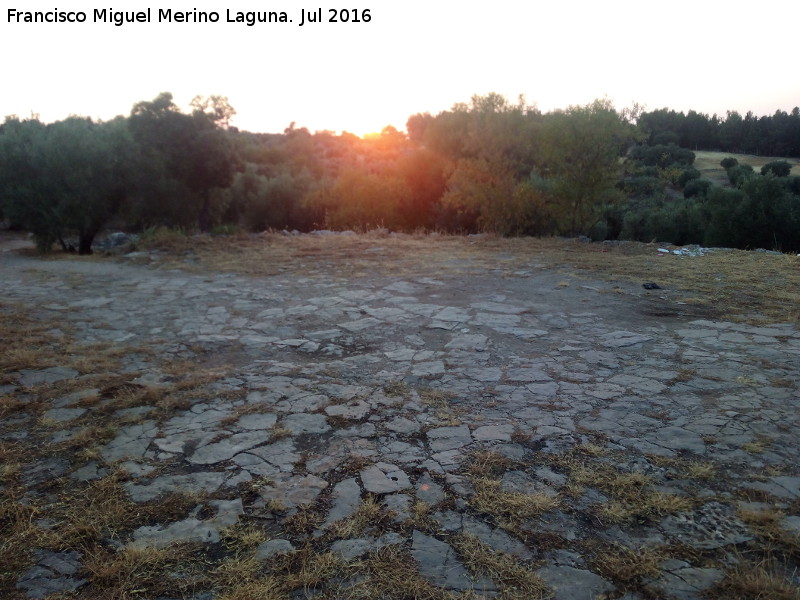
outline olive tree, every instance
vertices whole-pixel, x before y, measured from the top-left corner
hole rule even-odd
[[[100,230],[118,211],[128,196],[129,186],[130,160],[133,155],[133,142],[123,119],[106,122],[95,122],[88,118],[73,117],[47,125],[35,120],[24,121],[11,117],[0,128],[0,196],[3,202],[3,213],[14,223],[32,232],[40,249],[48,251],[54,242],[59,242],[64,250],[69,249],[68,237],[77,236],[79,254],[90,254],[94,238]]]

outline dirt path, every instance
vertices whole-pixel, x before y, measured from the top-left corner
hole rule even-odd
[[[450,272],[421,265],[402,279],[381,276],[343,277],[334,269],[308,276],[290,272],[265,278],[159,270],[112,260],[44,260],[1,252],[2,306],[28,307],[32,324],[46,324],[46,334],[74,343],[68,357],[8,371],[0,392],[21,405],[0,423],[0,439],[10,443],[36,442],[55,450],[23,463],[7,490],[23,488],[45,506],[60,477],[86,487],[116,475],[129,500],[144,507],[171,492],[194,494],[196,501],[181,514],[161,515],[101,537],[100,547],[166,547],[179,541],[220,549],[233,524],[259,526],[264,540],[250,551],[266,574],[276,556],[333,554],[342,566],[336,578],[310,586],[338,598],[367,581],[378,587],[380,578],[370,574],[368,561],[386,551],[413,558],[414,584],[440,592],[507,593],[522,585],[504,570],[487,566],[491,556],[502,556],[540,582],[547,598],[611,596],[698,598],[703,589],[726,590],[737,578],[728,561],[749,543],[757,554],[768,537],[787,550],[773,568],[796,567],[800,498],[797,386],[800,375],[800,333],[789,325],[762,327],[696,319],[657,309],[663,301],[637,286],[571,278],[537,265],[490,270],[462,261]],[[74,544],[71,551],[47,547],[28,554],[28,567],[15,575],[15,588],[33,598],[54,590],[102,591],[104,584],[86,564],[86,545]],[[97,385],[109,372],[96,353],[75,368],[79,345],[113,350],[115,373],[128,388]],[[68,441],[99,422],[110,418],[114,430],[87,443],[97,451],[67,457]],[[627,552],[655,557],[651,566],[628,576],[612,561]],[[236,586],[211,582],[207,590],[219,598]],[[73,566],[62,571],[51,565],[60,560]],[[283,572],[271,575],[291,588]]]

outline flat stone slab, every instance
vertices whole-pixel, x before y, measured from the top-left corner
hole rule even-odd
[[[472,435],[476,441],[511,441],[511,435],[514,431],[515,427],[510,424],[499,424],[497,425],[487,425],[476,428]]]
[[[333,503],[326,520],[321,527],[325,528],[338,521],[345,519],[353,514],[361,504],[361,488],[355,478],[349,478],[341,481],[335,485],[331,496]]]
[[[471,434],[468,426],[464,425],[456,427],[442,427],[429,430],[426,434],[430,447],[433,452],[438,452],[460,448],[469,444],[472,442]]]
[[[711,568],[701,568],[691,567],[688,563],[678,560],[668,560],[660,566],[664,572],[660,578],[647,585],[648,589],[657,593],[666,594],[678,600],[701,600],[703,591],[715,584],[725,575],[721,569]]]
[[[418,562],[420,575],[435,585],[446,589],[462,591],[471,590],[494,591],[496,586],[488,579],[473,580],[470,574],[458,559],[454,550],[446,543],[425,534],[415,529],[412,535],[411,555]]]
[[[163,526],[158,525],[141,527],[133,532],[133,539],[129,546],[136,548],[143,548],[147,547],[162,548],[177,542],[214,543],[219,542],[219,527],[214,524],[201,521],[195,518],[190,518]]]
[[[248,450],[269,441],[269,433],[262,431],[254,431],[235,434],[218,442],[208,444],[200,447],[190,456],[186,459],[191,463],[201,465],[210,465],[219,463],[230,459],[241,452]]]
[[[547,566],[536,571],[553,591],[553,600],[585,600],[591,598],[597,598],[604,594],[611,592],[614,588],[613,584],[600,576],[587,570],[566,566]]]
[[[155,422],[151,421],[147,421],[143,423],[127,426],[120,429],[115,438],[101,450],[101,454],[106,462],[127,458],[140,458],[144,456],[153,440],[159,431]]]
[[[82,408],[58,408],[46,411],[43,416],[45,420],[61,423],[71,421],[80,417],[87,412],[88,409]]]
[[[25,572],[17,581],[16,588],[24,593],[27,598],[40,599],[48,597],[52,594],[70,593],[75,591],[87,583],[85,579],[76,576],[82,566],[81,562],[82,556],[78,551],[58,552],[39,550],[33,555],[37,563]]]
[[[748,527],[737,517],[733,508],[727,505],[717,502],[712,502],[704,505],[691,512],[666,516],[661,523],[661,527],[665,535],[673,538],[679,542],[703,549],[714,549],[729,545],[739,544],[754,539]]]
[[[418,479],[415,486],[416,492],[416,498],[420,501],[432,506],[442,502],[445,498],[445,492],[443,487],[434,481],[428,472],[424,472]]]
[[[192,494],[212,493],[219,489],[230,476],[227,472],[197,472],[183,475],[164,475],[148,481],[139,480],[122,484],[134,502],[141,503],[150,501],[173,492]]]
[[[661,428],[650,434],[644,436],[644,440],[650,443],[672,450],[683,450],[692,452],[698,454],[705,454],[706,450],[705,443],[700,435],[694,432],[684,428],[672,426]]]
[[[33,370],[28,369],[20,371],[19,384],[25,387],[29,387],[42,384],[54,383],[68,379],[73,379],[79,376],[80,373],[76,370],[69,367],[51,367],[43,369]]]
[[[361,481],[366,491],[377,494],[392,494],[411,487],[411,484],[407,474],[401,469],[395,465],[387,463],[378,463],[363,469],[360,473]]]
[[[336,541],[332,544],[330,549],[332,553],[339,555],[343,559],[348,561],[380,549],[387,546],[401,544],[405,542],[405,538],[394,532],[389,532],[376,539],[371,537],[361,538],[356,538]]]
[[[267,561],[277,555],[287,554],[296,550],[290,541],[283,539],[274,539],[261,543],[257,548],[255,554],[256,560],[263,561]]]
[[[273,427],[277,421],[277,415],[273,413],[254,413],[245,415],[244,415],[238,419],[237,426],[243,429],[248,430],[264,431]]]
[[[329,486],[328,482],[314,475],[296,475],[289,473],[279,473],[265,486],[260,489],[261,496],[267,500],[274,500],[282,504],[288,509],[293,509],[305,504],[313,503],[322,491]]]
[[[286,416],[282,421],[282,425],[291,431],[295,435],[306,433],[324,433],[330,430],[331,428],[327,421],[325,415],[315,414],[298,413]]]

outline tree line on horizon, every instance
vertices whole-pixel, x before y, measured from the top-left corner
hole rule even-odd
[[[10,226],[31,231],[42,251],[59,246],[89,254],[94,238],[107,227],[144,231],[160,227],[200,232],[387,228],[398,231],[495,232],[502,235],[558,235],[731,246],[800,249],[800,178],[790,176],[790,164],[776,164],[759,174],[747,165],[728,165],[730,187],[721,187],[700,177],[691,148],[740,150],[753,141],[760,148],[781,148],[780,156],[800,156],[800,109],[759,120],[730,113],[725,120],[663,109],[647,113],[636,107],[619,111],[606,99],[544,114],[521,97],[516,103],[498,94],[478,95],[439,114],[417,113],[408,119],[406,133],[387,126],[380,134],[363,138],[348,133],[310,132],[293,124],[280,134],[251,133],[228,126],[235,112],[224,96],[195,97],[189,113],[179,110],[168,92],[135,104],[128,116],[102,122],[76,116],[49,124],[9,116],[0,126],[0,215]]]
[[[681,147],[696,150],[719,151],[732,153],[796,158],[800,157],[800,107],[794,107],[791,112],[778,110],[772,116],[758,116],[749,110],[743,117],[738,111],[727,111],[725,118],[689,110],[686,114],[666,108],[642,113],[638,122],[641,129],[647,133],[647,141],[651,144],[664,144],[673,143]]]

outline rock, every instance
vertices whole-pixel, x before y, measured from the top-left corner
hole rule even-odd
[[[362,400],[348,404],[342,404],[329,406],[324,409],[326,414],[333,417],[333,416],[340,417],[351,420],[360,420],[365,418],[369,413],[371,409],[370,405]]]
[[[294,475],[290,473],[278,473],[269,484],[260,489],[260,495],[267,500],[275,500],[282,503],[287,509],[294,509],[304,504],[313,503],[319,495],[328,485],[326,481],[313,475]]]
[[[626,331],[615,331],[601,336],[605,342],[605,346],[611,348],[620,348],[633,346],[654,340],[651,336],[644,335]]]
[[[774,476],[769,478],[767,482],[750,482],[746,484],[748,488],[760,490],[767,492],[772,495],[782,499],[792,500],[800,498],[800,477],[788,476]]]
[[[216,509],[216,515],[205,522],[193,517],[166,525],[144,526],[139,528],[133,532],[133,540],[129,545],[136,548],[151,547],[161,548],[177,542],[196,543],[217,543],[220,538],[219,533],[220,529],[235,525],[244,512],[241,497],[231,500],[213,500],[209,502],[209,506]]]
[[[737,517],[733,508],[718,502],[710,502],[689,513],[682,513],[665,517],[660,524],[665,535],[669,536],[680,542],[702,549],[714,549],[728,545],[739,544],[753,539],[748,527]]]
[[[554,593],[553,600],[585,600],[589,598],[596,598],[613,590],[614,586],[600,576],[589,571],[567,566],[547,566],[536,571],[552,589]]]
[[[221,527],[229,527],[235,525],[244,513],[243,503],[241,498],[237,498],[230,500],[212,500],[208,502],[209,506],[216,509],[217,513],[213,520],[215,524]]]
[[[70,475],[72,478],[83,482],[96,480],[108,474],[108,470],[100,467],[98,461],[91,461],[77,469]]]
[[[645,440],[653,444],[672,450],[683,450],[693,452],[697,454],[706,454],[705,444],[701,436],[696,433],[680,427],[670,427],[663,427],[644,437]]]
[[[36,385],[53,383],[78,377],[80,373],[74,369],[67,367],[51,367],[49,368],[35,370],[27,369],[20,371],[19,384],[24,387],[31,387]]]
[[[384,426],[388,429],[397,433],[405,435],[410,435],[415,433],[420,430],[421,426],[418,422],[402,417],[397,417],[386,422]]]
[[[291,431],[295,435],[306,433],[325,433],[332,428],[328,425],[325,415],[318,414],[296,413],[283,418],[282,425]]]
[[[257,430],[264,431],[272,428],[276,423],[277,419],[277,415],[272,413],[254,413],[245,415],[244,415],[238,419],[237,426],[243,429],[250,430]]]
[[[782,519],[779,524],[785,530],[792,534],[796,535],[800,535],[800,516],[790,516]]]
[[[454,350],[480,352],[484,352],[487,347],[488,338],[484,335],[478,334],[463,334],[454,336],[452,340],[443,347],[448,350]],[[439,319],[443,321],[448,319]]]
[[[187,459],[190,463],[202,465],[207,465],[216,464],[230,459],[241,452],[245,451],[265,443],[269,440],[269,433],[264,431],[240,432],[217,442],[204,445],[199,448],[190,456]]]
[[[417,480],[416,487],[416,499],[423,502],[431,506],[435,505],[441,502],[445,499],[445,494],[443,488],[433,480],[427,471]]]
[[[476,441],[511,441],[511,435],[514,430],[514,426],[510,424],[500,424],[498,425],[488,425],[479,427],[473,432],[473,436]]]
[[[105,239],[95,240],[92,245],[92,250],[103,252],[126,253],[130,252],[135,249],[135,245],[139,238],[137,234],[130,234],[122,232],[115,232],[108,235]]]
[[[666,572],[658,579],[647,585],[647,588],[660,594],[668,594],[670,598],[678,600],[699,600],[703,598],[702,592],[718,581],[723,577],[723,571],[715,568],[692,568],[682,561],[674,561],[683,564],[672,567],[668,564],[661,566]]]
[[[84,408],[57,408],[46,411],[43,416],[45,420],[61,423],[70,421],[80,417],[88,411]]]
[[[143,423],[124,427],[119,430],[115,439],[110,442],[101,450],[101,454],[106,462],[127,458],[140,458],[144,456],[151,443],[160,430],[154,421],[147,421]]]
[[[500,529],[494,528],[479,520],[465,515],[462,521],[461,529],[463,533],[475,536],[481,542],[497,551],[501,551],[515,556],[523,560],[528,560],[534,557],[524,543]]]
[[[384,496],[383,501],[388,510],[392,511],[394,513],[393,520],[396,523],[402,523],[411,518],[411,513],[410,509],[411,497],[407,494],[391,494]]]
[[[433,452],[440,452],[460,448],[471,443],[472,439],[468,425],[453,427],[443,427],[430,430],[426,433],[430,447]]]
[[[539,493],[554,497],[558,494],[555,490],[546,484],[532,478],[523,472],[519,471],[507,471],[503,477],[501,486],[503,490],[510,492],[526,494],[535,494]]]
[[[352,560],[358,557],[390,545],[395,545],[403,543],[404,539],[398,534],[394,532],[389,532],[378,538],[359,538],[343,540],[338,540],[331,545],[331,552],[337,554],[346,561]]]
[[[196,472],[184,475],[165,475],[146,482],[133,481],[124,483],[124,487],[133,501],[137,503],[147,502],[172,492],[194,494],[212,493],[221,487],[229,475],[223,472]]]
[[[327,527],[336,522],[347,518],[355,512],[361,504],[361,490],[355,478],[348,478],[336,484],[331,495],[333,503],[326,520],[322,527],[323,528]]]
[[[142,548],[149,547],[162,548],[176,542],[215,543],[219,542],[219,527],[212,522],[204,522],[195,518],[190,518],[164,526],[160,525],[148,526],[142,526],[133,532],[133,540],[129,545],[135,548]]]
[[[495,591],[495,586],[491,581],[483,578],[477,581],[473,581],[469,573],[458,560],[455,551],[446,543],[424,534],[417,530],[413,530],[411,554],[418,563],[420,575],[435,585],[446,589],[462,591],[474,589],[484,591]]]
[[[387,463],[378,463],[362,470],[360,474],[363,486],[369,492],[377,494],[390,494],[412,487],[409,479],[405,472],[395,465]]]
[[[17,589],[23,591],[28,598],[39,599],[45,598],[53,594],[57,594],[73,592],[86,584],[86,580],[73,577],[80,570],[82,556],[78,551],[60,552],[55,552],[44,550],[38,550],[34,554],[36,565],[25,572],[19,579],[16,585]]]
[[[61,477],[69,471],[69,461],[63,458],[52,457],[43,459],[28,465],[23,469],[21,477],[23,483],[27,486],[32,486]]]
[[[265,561],[277,555],[287,554],[296,550],[290,541],[283,539],[274,539],[261,543],[257,548],[255,554],[256,560]]]

